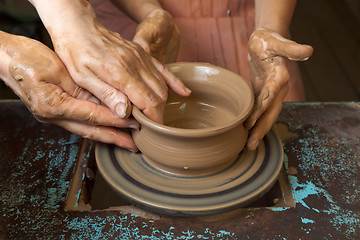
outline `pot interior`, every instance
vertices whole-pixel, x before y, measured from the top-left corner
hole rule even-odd
[[[164,114],[164,124],[167,126],[186,129],[196,129],[225,126],[231,123],[245,120],[250,110],[253,101],[251,88],[247,82],[238,75],[226,70],[205,64],[200,66],[188,63],[174,68],[170,65],[169,69],[193,91],[189,97],[182,97],[170,91]]]
[[[192,92],[191,97],[181,97],[172,92],[169,95],[169,99],[166,105],[164,113],[164,124],[167,126],[186,129],[197,129],[222,126],[234,120],[238,113],[236,106],[222,96],[218,95],[210,95],[203,91],[197,89]]]

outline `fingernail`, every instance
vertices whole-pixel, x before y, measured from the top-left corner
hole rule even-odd
[[[301,61],[306,61],[310,58],[308,57],[304,57],[306,58],[301,59]]]
[[[127,103],[118,103],[115,110],[116,114],[121,118],[125,118],[127,113],[127,107],[128,107]]]
[[[255,124],[257,119],[255,118],[251,118],[249,117],[246,122],[246,125],[244,125],[248,128],[250,128],[254,127]]]
[[[186,86],[185,91],[186,93],[190,94],[192,91],[188,88]]]
[[[127,127],[134,129],[139,129],[140,128],[140,124],[131,124]]]
[[[137,148],[135,149],[128,148],[129,151],[133,153],[135,153],[139,151]]]
[[[100,100],[93,96],[88,99],[88,100],[97,104],[100,104]]]
[[[250,142],[247,144],[247,145],[249,149],[253,149],[254,150],[258,147],[259,141],[258,140],[254,140]]]
[[[261,101],[262,101],[266,100],[269,96],[270,95],[269,90],[270,89],[265,88],[267,89],[264,89],[261,96],[260,97]]]

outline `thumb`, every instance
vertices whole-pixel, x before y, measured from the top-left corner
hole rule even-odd
[[[275,55],[282,56],[294,61],[304,61],[308,59],[312,54],[313,53],[313,49],[311,46],[307,45],[299,44],[293,41],[287,39],[279,35],[276,36],[276,41],[273,42],[272,47],[273,47],[271,52]]]

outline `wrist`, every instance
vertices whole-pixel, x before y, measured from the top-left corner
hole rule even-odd
[[[296,4],[296,0],[255,0],[255,28],[264,28],[276,32],[282,36],[286,36],[291,20],[294,9]]]
[[[279,34],[282,36],[285,36],[288,31],[288,29],[283,26],[280,25],[275,23],[263,23],[265,24],[261,24],[255,25],[255,30],[265,30],[278,33]]]

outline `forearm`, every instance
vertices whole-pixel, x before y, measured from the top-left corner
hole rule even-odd
[[[47,29],[52,38],[53,38],[55,34],[60,36],[64,34],[72,34],[74,33],[69,33],[67,29],[76,25],[84,25],[77,27],[87,28],[88,24],[92,24],[96,16],[94,11],[90,4],[85,0],[28,0],[36,9],[44,25]]]
[[[147,16],[149,13],[156,9],[162,9],[162,8],[157,0],[111,0],[114,4],[115,5],[124,12],[130,17],[134,20],[139,23],[143,21]]]
[[[296,4],[296,0],[255,0],[255,28],[265,28],[276,32],[283,36],[285,36],[288,30],[294,10]]]
[[[5,32],[1,31],[0,32],[0,77],[8,86],[13,85],[10,74],[9,73],[9,67],[11,59],[11,55],[15,54],[14,53],[14,49],[11,45],[11,35]]]

